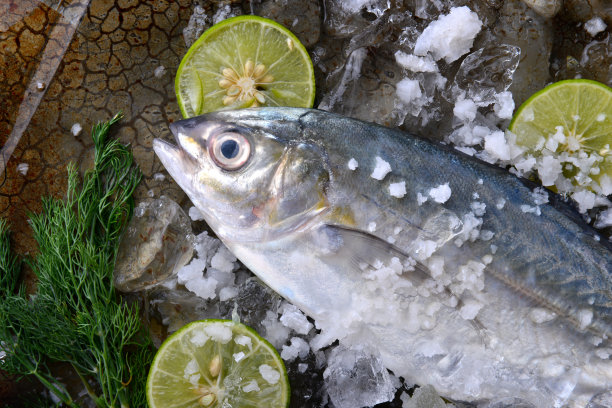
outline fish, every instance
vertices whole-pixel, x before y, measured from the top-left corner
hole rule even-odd
[[[410,383],[433,386],[445,398],[470,402],[519,400],[537,407],[583,407],[612,389],[612,280],[612,249],[562,198],[528,180],[450,148],[398,130],[314,109],[290,108],[255,108],[210,113],[169,124],[177,145],[157,138],[152,146],[163,165],[203,215],[209,226],[236,256],[268,286],[313,318],[321,332],[310,343],[319,349],[339,340],[343,345],[367,347],[383,360],[384,366]]]

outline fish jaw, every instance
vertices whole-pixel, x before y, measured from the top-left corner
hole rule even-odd
[[[545,406],[583,407],[595,393],[612,388],[612,361],[598,357],[591,336],[559,318],[548,321],[532,321],[533,298],[573,309],[590,311],[611,297],[608,275],[610,260],[597,245],[582,239],[577,227],[551,207],[543,206],[539,219],[521,212],[519,205],[529,203],[531,190],[501,169],[493,169],[395,131],[327,113],[284,108],[226,112],[190,119],[195,126],[199,120],[227,122],[299,144],[314,144],[323,148],[333,173],[324,180],[328,216],[339,215],[330,224],[345,225],[349,220],[353,228],[374,234],[382,240],[392,238],[398,247],[410,253],[413,238],[447,245],[435,254],[443,260],[451,291],[456,285],[462,304],[477,305],[477,323],[461,315],[461,306],[452,306],[450,294],[443,290],[412,293],[401,274],[392,279],[357,271],[346,273],[357,265],[325,243],[348,242],[344,240],[321,240],[322,234],[308,235],[309,229],[318,225],[318,218],[296,231],[292,224],[281,237],[258,233],[272,226],[260,224],[254,228],[241,230],[226,225],[234,220],[207,217],[207,221],[239,259],[271,287],[312,316],[326,333],[342,324],[343,333],[326,338],[330,342],[339,337],[348,345],[371,342],[381,353],[385,366],[415,383],[434,385],[442,395],[462,400],[492,399],[511,395]],[[455,221],[470,213],[474,189],[478,189],[482,202],[487,204],[482,224],[496,234],[491,241],[466,242],[462,248],[455,246]],[[277,207],[279,193],[296,191],[286,184],[288,172],[277,166],[269,167],[282,183],[262,184],[260,202],[252,206],[260,216],[272,214],[278,222],[295,213],[293,206]],[[442,206],[431,202],[416,204],[415,195],[451,180],[452,198]],[[380,156],[391,164],[392,171],[384,181],[371,177],[375,157]],[[189,191],[184,188],[196,206],[209,214],[217,199]],[[409,193],[401,200],[389,195],[386,183],[403,180]],[[374,278],[385,284],[398,283],[381,292],[367,292]],[[562,273],[576,284],[560,287],[549,271]],[[466,288],[460,269],[481,267],[479,275],[470,269],[469,277],[475,281]],[[494,243],[497,253],[489,266],[479,262],[493,250]],[[346,164],[351,157],[359,159],[359,168],[350,170]],[[550,241],[550,237],[568,236],[568,245]],[[503,212],[496,204],[499,196],[509,198]],[[595,308],[594,322],[607,318]],[[586,303],[588,292],[603,294]],[[443,239],[427,235],[432,232],[445,232]],[[541,227],[548,234],[541,234],[528,226]],[[584,261],[580,266],[564,253]],[[303,179],[294,176],[298,186],[304,187]],[[288,157],[286,162],[297,166],[299,162]],[[393,298],[404,287],[405,295]],[[299,197],[288,203],[304,203]],[[350,251],[360,255],[371,251]],[[278,185],[276,191],[265,186]],[[422,313],[431,308],[431,316]]]
[[[315,146],[284,139],[268,132],[266,126],[253,128],[220,113],[212,113],[172,123],[170,128],[177,142],[177,147],[161,140],[154,140],[154,150],[170,174],[204,216],[210,226],[224,242],[239,241],[256,242],[292,232],[301,228],[325,211],[326,205],[323,191],[329,179],[328,169],[321,157],[322,152]],[[240,135],[250,148],[250,156],[244,165],[236,169],[227,169],[215,158],[214,141],[229,134]],[[275,122],[273,126],[284,126],[285,122],[278,113],[279,123]],[[250,111],[244,121],[251,122],[255,119]],[[289,132],[281,132],[284,137]],[[291,121],[287,127],[294,126]]]
[[[199,171],[197,162],[183,150],[180,148],[160,139],[154,139],[153,144],[153,148],[156,154],[168,172],[182,189],[190,196],[193,194],[193,179],[192,175]]]

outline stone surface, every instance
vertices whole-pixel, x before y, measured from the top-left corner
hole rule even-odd
[[[257,15],[271,19],[280,23],[290,30],[295,34],[305,47],[309,48],[318,42],[321,30],[321,14],[319,1],[315,0],[269,0],[255,6],[254,11]]]
[[[513,82],[510,88],[517,107],[531,95],[545,86],[550,80],[549,63],[553,42],[553,28],[552,21],[542,17],[520,0],[506,0],[500,12],[494,32],[500,43],[519,46],[521,50],[521,59],[513,77]]]
[[[137,154],[136,160],[147,175],[136,191],[137,200],[147,197],[150,190],[157,196],[164,194],[180,202],[186,197],[170,178],[156,180],[149,176],[166,170],[155,160],[150,143],[153,137],[169,137],[167,123],[180,119],[172,80],[155,79],[154,70],[162,64],[169,72],[175,72],[186,48],[181,34],[192,12],[191,1],[167,2],[90,0],[90,5],[60,61],[52,81],[41,84],[42,99],[4,172],[0,176],[0,212],[12,222],[17,252],[31,252],[35,246],[27,221],[27,213],[41,211],[41,196],[62,196],[66,187],[66,167],[69,162],[91,163],[92,145],[90,129],[98,121],[106,121],[122,108],[125,117],[114,129],[113,134],[132,145]],[[45,43],[47,37],[55,30],[61,34],[63,27],[62,18],[70,15],[71,7],[58,7],[59,1],[6,0],[0,2],[0,96],[3,102],[0,112],[0,147],[4,144],[12,130],[24,95],[38,69],[45,69],[47,62],[42,60],[43,50],[53,50],[54,44]],[[31,171],[25,180],[17,171],[18,163],[29,163]],[[75,138],[70,131],[73,124],[79,122],[84,130]],[[31,151],[36,151],[38,163],[33,163]],[[154,107],[160,114],[152,116],[148,114]]]

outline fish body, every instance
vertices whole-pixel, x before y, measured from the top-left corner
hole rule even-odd
[[[539,407],[585,407],[594,396],[612,389],[612,346],[607,338],[612,330],[612,251],[558,197],[501,169],[407,133],[321,111],[295,108],[264,108],[206,114],[170,125],[180,147],[156,139],[153,147],[164,165],[230,250],[269,286],[314,318],[322,332],[313,342],[320,347],[339,339],[343,344],[364,344],[377,351],[388,369],[414,383],[433,385],[441,395],[464,401],[491,401],[517,397]]]

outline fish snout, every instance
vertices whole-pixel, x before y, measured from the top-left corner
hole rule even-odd
[[[174,136],[178,146],[190,157],[198,161],[203,159],[207,154],[207,145],[206,138],[204,137],[191,126],[186,126],[185,121],[178,121],[180,122],[175,122],[169,125],[169,127]]]
[[[186,132],[185,127],[181,122],[183,121],[177,121],[179,122],[174,122],[169,124],[169,128],[170,130],[174,136],[177,143],[179,142],[178,135],[181,134],[185,134]]]

